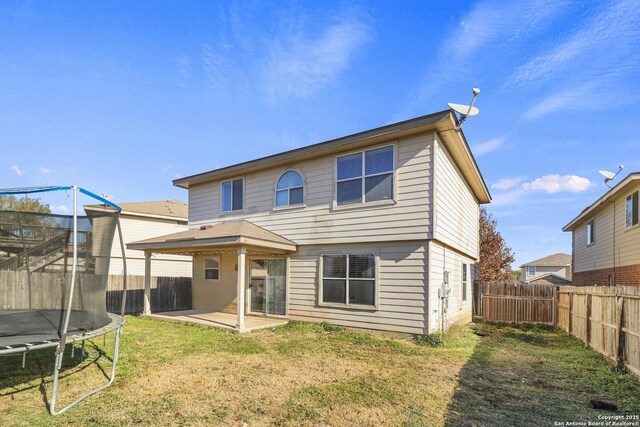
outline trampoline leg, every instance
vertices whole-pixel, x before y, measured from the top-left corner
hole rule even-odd
[[[49,410],[52,415],[58,415],[90,396],[104,389],[112,384],[115,378],[116,368],[119,352],[120,335],[121,335],[122,326],[116,330],[116,334],[114,348],[114,353],[112,363],[111,375],[108,383],[92,390],[86,393],[71,403],[65,406],[57,412],[55,408],[56,403],[59,375],[62,365],[63,355],[64,351],[60,351],[56,356],[54,368],[54,375],[52,389],[52,395]],[[83,341],[83,349],[84,347],[84,339]]]
[[[86,340],[84,340],[82,341],[81,354],[81,362],[85,359],[86,355],[85,350],[85,344]]]

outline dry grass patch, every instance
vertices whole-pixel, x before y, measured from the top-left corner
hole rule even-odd
[[[541,421],[553,420],[552,411],[564,415],[575,413],[582,407],[569,401],[593,395],[595,389],[604,398],[611,397],[611,390],[627,410],[640,407],[637,401],[640,385],[627,375],[614,372],[588,348],[573,345],[566,349],[567,339],[553,331],[487,327],[485,337],[477,337],[470,328],[455,328],[441,346],[432,347],[408,340],[386,338],[348,331],[330,325],[297,323],[244,335],[236,335],[212,329],[130,317],[124,331],[117,381],[113,386],[59,417],[48,416],[43,397],[49,395],[53,357],[45,352],[29,355],[27,370],[22,370],[20,357],[0,359],[0,425],[56,425],[123,426],[130,425],[183,426],[228,425],[336,426],[511,425],[515,422],[527,421],[531,411],[546,411]],[[69,367],[62,384],[65,400],[105,378],[99,364],[67,358]],[[592,375],[592,370],[598,373],[592,389],[586,388],[583,376]],[[606,381],[618,381],[619,390]],[[583,357],[582,363],[570,362],[577,357]],[[108,341],[105,349],[109,355],[112,347]],[[432,340],[422,340],[422,344],[433,344]]]

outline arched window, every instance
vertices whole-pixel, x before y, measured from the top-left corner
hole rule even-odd
[[[277,183],[276,188],[275,207],[297,205],[302,204],[304,199],[304,183],[300,174],[292,169],[282,174]]]

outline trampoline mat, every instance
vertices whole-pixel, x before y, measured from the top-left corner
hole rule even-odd
[[[58,310],[9,310],[0,312],[0,347],[18,345],[28,343],[53,340],[59,339],[64,319],[64,311]],[[102,316],[92,312],[73,310],[71,314],[68,329],[68,334],[76,334],[100,328],[108,324],[110,320],[106,314]]]

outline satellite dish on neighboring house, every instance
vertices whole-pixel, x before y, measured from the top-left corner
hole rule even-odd
[[[465,105],[453,103],[448,103],[448,106],[453,110],[460,114],[459,124],[455,129],[460,130],[464,121],[465,121],[467,117],[471,117],[476,115],[479,113],[479,109],[473,106],[477,97],[480,92],[480,88],[472,88],[473,96],[472,101],[470,105]]]
[[[609,186],[608,182],[616,178],[616,177],[624,167],[623,165],[619,165],[619,170],[615,173],[605,170],[599,170],[598,172],[605,178],[604,182],[607,187],[611,188],[611,186]]]

